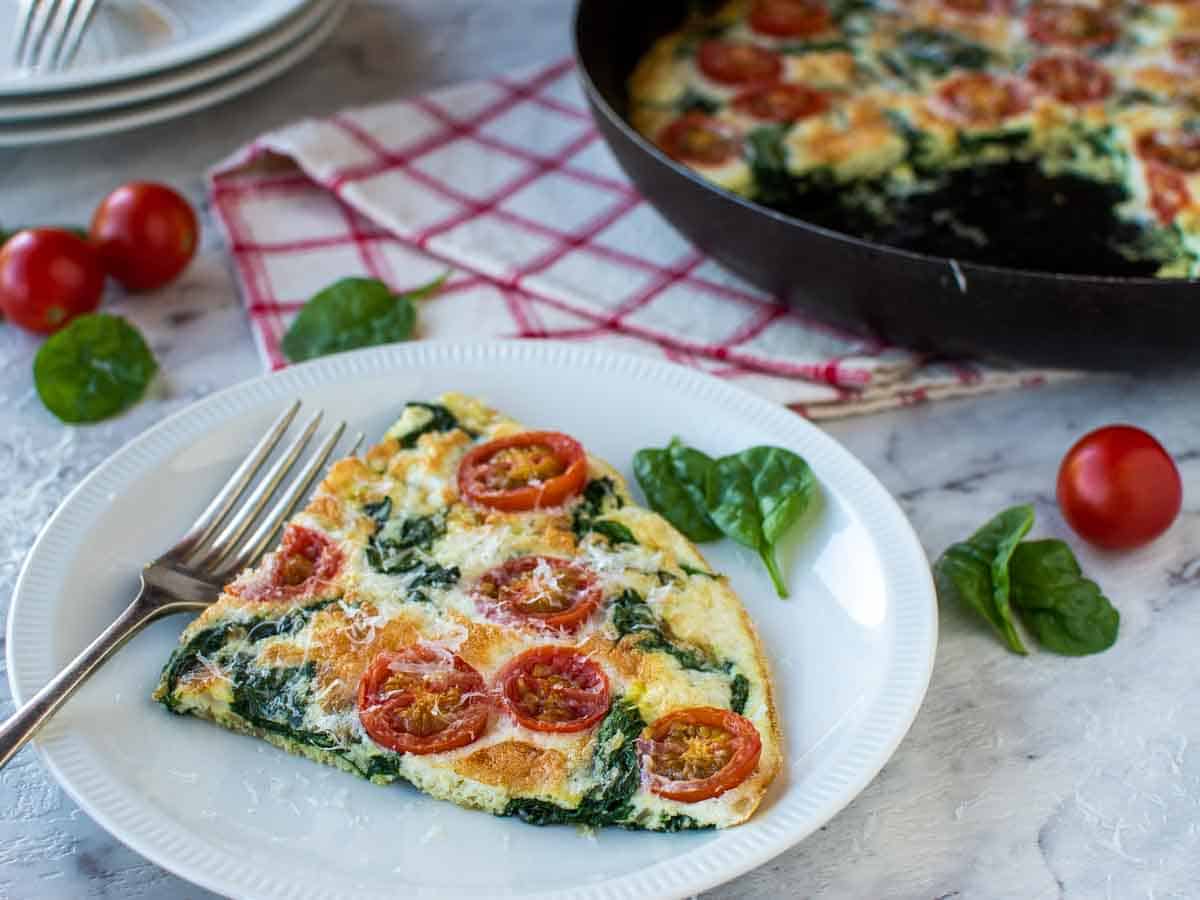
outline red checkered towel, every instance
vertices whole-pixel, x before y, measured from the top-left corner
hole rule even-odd
[[[802,316],[738,279],[698,252],[635,192],[596,133],[569,60],[517,75],[464,84],[434,94],[305,121],[261,137],[215,169],[211,181],[212,201],[226,235],[259,348],[269,368],[285,366],[279,343],[293,315],[312,294],[344,275],[370,275],[399,290],[414,287],[451,270],[446,287],[419,308],[419,338],[546,338],[594,342],[624,350],[658,355],[725,377],[816,418],[867,412],[919,401],[1044,382],[1052,373],[1004,370],[966,363],[930,362],[917,354],[845,334]]]

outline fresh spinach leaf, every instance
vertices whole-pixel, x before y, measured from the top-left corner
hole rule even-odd
[[[289,362],[299,362],[338,352],[407,340],[414,329],[416,314],[413,302],[434,294],[445,280],[445,276],[406,294],[394,294],[388,286],[377,279],[355,278],[341,279],[318,293],[307,302],[289,328],[282,341],[282,349]]]
[[[80,316],[45,341],[34,358],[33,371],[35,386],[44,405],[62,421],[72,423],[96,422],[123,411],[140,399],[159,367],[141,334],[122,317],[99,313]]]
[[[911,68],[925,70],[939,78],[954,69],[965,69],[976,70],[984,68],[991,61],[991,52],[985,47],[953,32],[929,28],[915,28],[902,33],[897,42],[897,49]]]
[[[1086,655],[1104,651],[1115,643],[1119,627],[1119,614],[1095,582],[1083,577],[1078,562],[1069,547],[1060,540],[1047,539],[1022,543],[1013,552],[1009,568],[1012,604],[1019,612],[1024,622],[1043,646],[1064,655]]]
[[[749,681],[744,675],[738,673],[733,676],[730,686],[730,709],[734,712],[740,715],[744,714],[745,708],[749,695]]]
[[[1010,604],[1010,560],[1019,542],[1031,528],[1034,520],[1034,509],[1028,505],[1019,505],[1003,511],[982,527],[966,541],[951,545],[935,563],[934,572],[938,595],[948,602],[957,602],[981,615],[1000,635],[1012,651],[1023,655],[1027,653],[1013,622]]]
[[[635,476],[651,508],[662,515],[693,542],[715,541],[722,533],[708,516],[705,493],[708,472],[712,465],[711,458],[674,438],[665,449],[646,448],[635,453],[633,464]]]
[[[400,435],[392,434],[389,430],[389,436],[397,438],[402,448],[409,449],[415,447],[420,436],[429,433],[453,431],[462,427],[454,415],[445,407],[439,404],[433,404],[418,402],[410,402],[405,404],[405,411],[412,409],[418,409],[427,414],[420,423],[411,429]]]
[[[709,473],[706,494],[709,515],[717,526],[729,537],[758,552],[780,597],[788,597],[786,585],[775,557],[774,548],[785,532],[810,506],[816,491],[816,481],[808,465],[800,456],[783,448],[760,446],[721,458],[714,463]]]
[[[576,809],[569,809],[543,800],[523,799],[510,800],[502,815],[519,817],[527,823],[536,825],[573,824],[595,827],[610,825],[637,826],[626,821],[633,810],[630,799],[637,791],[640,781],[636,743],[646,724],[636,706],[624,698],[616,698],[607,715],[598,728],[593,751],[592,770],[596,785],[588,791]]]

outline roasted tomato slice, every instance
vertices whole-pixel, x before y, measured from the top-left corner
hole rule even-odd
[[[757,0],[749,16],[750,27],[761,34],[773,37],[793,38],[810,36],[824,31],[830,27],[832,19],[828,6],[818,0]]]
[[[675,711],[657,720],[647,728],[637,743],[644,782],[653,793],[682,802],[697,802],[718,796],[737,786],[753,773],[761,754],[761,740],[755,727],[749,720],[728,710],[710,707],[695,707]]]
[[[728,124],[699,112],[684,114],[664,128],[659,136],[658,143],[668,155],[677,160],[698,165],[717,166],[726,163],[740,152],[740,141],[736,130]]]
[[[578,732],[591,727],[608,713],[610,699],[608,680],[600,666],[583,653],[567,647],[547,645],[526,651],[509,662],[497,676],[498,686],[507,708],[520,724],[533,730],[548,732]]]
[[[1200,70],[1200,36],[1191,35],[1177,38],[1170,42],[1170,52],[1176,63],[1189,69]]]
[[[780,55],[751,43],[710,39],[701,44],[698,55],[698,63],[704,74],[716,82],[731,85],[741,85],[770,82],[778,79],[784,69]]]
[[[1112,76],[1103,66],[1085,57],[1077,56],[1051,56],[1038,59],[1031,64],[1026,74],[1029,81],[1040,91],[1068,104],[1082,104],[1101,101],[1110,95],[1113,85]]]
[[[300,525],[292,524],[284,532],[280,546],[268,565],[248,583],[238,589],[238,593],[247,599],[273,601],[315,596],[328,587],[341,569],[344,555],[333,541],[321,533]]]
[[[1027,14],[1026,25],[1032,39],[1039,43],[1058,46],[1085,47],[1101,47],[1110,45],[1117,40],[1119,33],[1116,23],[1102,11],[1093,7],[1061,3],[1035,3]]]
[[[1005,13],[1011,11],[1011,0],[942,0],[942,4],[946,9],[964,16],[977,16],[992,13]]]
[[[479,445],[466,454],[458,468],[458,484],[461,495],[470,502],[502,511],[514,512],[561,505],[581,491],[587,479],[587,459],[582,446],[572,438],[559,432],[525,432]]]
[[[1137,153],[1142,159],[1159,164],[1183,173],[1194,173],[1200,171],[1200,135],[1179,130],[1160,129],[1143,133],[1138,138],[1136,144]]]
[[[1165,224],[1171,224],[1178,212],[1191,203],[1190,191],[1183,176],[1173,169],[1154,164],[1146,165],[1145,172],[1150,198],[1150,202],[1160,221]]]
[[[359,683],[357,701],[359,718],[371,739],[381,746],[401,753],[430,754],[464,746],[477,740],[486,730],[491,704],[483,677],[463,659],[447,650],[426,645],[412,645],[397,652],[385,651],[378,654],[365,671]]]
[[[1030,105],[1027,92],[1014,80],[983,73],[967,73],[952,78],[941,85],[935,98],[935,110],[952,121],[968,126],[990,126],[1000,124],[1006,119],[1026,111]]]
[[[780,83],[751,88],[737,96],[733,101],[733,108],[739,112],[761,120],[784,123],[790,123],[824,112],[830,104],[826,94],[798,83]]]
[[[532,624],[550,629],[574,630],[588,617],[601,601],[603,593],[595,574],[585,566],[562,559],[543,556],[527,556],[512,560],[489,570],[482,575],[474,591],[477,604],[490,617],[504,622]]]

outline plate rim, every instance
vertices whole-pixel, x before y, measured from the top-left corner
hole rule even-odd
[[[926,554],[899,504],[866,466],[829,434],[786,408],[721,379],[662,360],[591,346],[541,340],[503,341],[429,341],[384,346],[334,355],[252,378],[217,391],[176,412],[131,439],[70,491],[40,530],[21,566],[8,611],[6,650],[8,682],[17,706],[28,699],[20,683],[37,664],[17,652],[19,625],[35,613],[26,610],[43,555],[52,553],[58,527],[70,515],[87,513],[88,494],[129,466],[145,465],[154,453],[178,452],[227,419],[318,385],[357,375],[372,375],[434,363],[564,364],[641,370],[662,386],[687,385],[709,395],[758,408],[755,412],[764,423],[801,428],[824,456],[841,457],[843,491],[864,489],[874,503],[872,524],[896,541],[883,546],[882,555],[903,567],[910,566],[906,584],[890,585],[896,601],[896,630],[882,686],[855,730],[842,760],[833,768],[850,768],[855,774],[838,785],[827,784],[835,773],[826,773],[815,811],[794,814],[804,819],[803,827],[791,829],[773,822],[775,835],[759,830],[739,842],[740,828],[722,832],[729,837],[715,847],[710,844],[643,869],[570,891],[570,896],[590,900],[646,896],[685,897],[710,889],[761,865],[804,840],[849,805],[876,777],[906,736],[927,694],[937,649],[938,619],[936,596]],[[237,864],[190,831],[209,858],[189,865],[171,856],[168,835],[128,831],[121,822],[79,788],[56,755],[71,756],[42,737],[32,742],[43,765],[82,810],[110,835],[147,859],[196,885],[232,896],[253,896],[250,878],[235,878]],[[264,896],[349,897],[258,873],[255,886],[269,889]],[[563,892],[542,890],[511,896],[534,897],[563,896]],[[194,422],[191,429],[177,429],[179,422]],[[736,846],[749,840],[758,846]]]
[[[314,0],[281,0],[275,8],[256,17],[250,15],[240,27],[232,28],[221,37],[212,35],[165,46],[136,56],[131,60],[117,60],[115,64],[94,66],[90,76],[85,68],[75,71],[68,70],[41,77],[35,82],[23,83],[19,77],[14,76],[0,81],[0,97],[8,98],[86,89],[118,81],[137,78],[153,73],[191,63],[257,37]]]

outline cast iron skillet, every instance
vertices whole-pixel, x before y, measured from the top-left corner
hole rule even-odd
[[[751,282],[840,327],[919,349],[953,355],[984,355],[1033,365],[1134,370],[1186,364],[1200,345],[1200,283],[1186,280],[1054,274],[948,260],[862,240],[771,210],[716,187],[663,155],[625,121],[627,77],[655,39],[679,26],[690,0],[577,0],[575,42],[581,77],[598,127],[623,168],[646,198],[685,235],[710,255]]]

